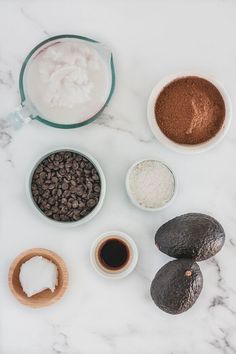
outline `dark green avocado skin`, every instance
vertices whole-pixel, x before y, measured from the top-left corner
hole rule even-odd
[[[161,226],[157,231],[155,237],[155,242],[160,251],[174,258],[188,258],[200,261],[208,259],[218,253],[223,246],[225,239],[224,229],[218,221],[208,215],[197,213],[189,213],[174,218]]]
[[[164,265],[157,273],[151,284],[151,296],[156,305],[162,310],[170,314],[179,314],[186,311],[192,307],[200,294],[203,286],[203,277],[200,269],[197,263],[192,260],[186,259],[177,260],[171,261]],[[192,270],[192,276],[188,276],[184,273],[188,270]]]

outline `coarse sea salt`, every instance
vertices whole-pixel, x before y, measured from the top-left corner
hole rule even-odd
[[[169,202],[172,198],[174,194],[175,190],[175,180],[173,174],[167,166],[160,162],[156,160],[145,160],[136,164],[132,169],[129,175],[129,181],[128,179],[130,193],[131,193],[134,200],[141,206],[145,208],[153,209],[157,209],[162,207]]]
[[[24,263],[22,265],[20,269],[19,279],[22,287],[27,296],[30,297],[47,289],[50,289],[53,293],[58,283],[58,271],[56,265],[47,259],[41,256],[35,256],[30,259]]]

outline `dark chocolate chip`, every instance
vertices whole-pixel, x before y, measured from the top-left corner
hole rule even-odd
[[[74,152],[66,151],[60,151],[50,155],[38,164],[34,172],[31,185],[32,196],[35,202],[46,216],[58,221],[65,222],[77,221],[89,214],[95,208],[99,201],[101,186],[100,178],[98,172],[93,164],[85,157]]]
[[[69,187],[68,183],[64,182],[62,185],[62,189],[65,190],[67,190]]]
[[[75,210],[79,205],[79,204],[77,200],[76,200],[72,202],[72,206]]]

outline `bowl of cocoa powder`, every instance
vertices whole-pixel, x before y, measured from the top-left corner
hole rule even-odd
[[[90,220],[98,213],[102,206],[104,201],[106,188],[106,181],[101,167],[97,160],[87,153],[82,152],[81,150],[70,148],[59,148],[48,152],[37,158],[26,179],[26,192],[31,205],[43,218],[55,224],[62,226],[77,226]]]
[[[153,89],[149,98],[147,111],[148,121],[151,129],[156,138],[164,145],[176,151],[187,153],[203,152],[213,147],[221,141],[229,129],[231,118],[231,101],[225,89],[217,81],[207,76],[188,73],[178,74],[169,76],[161,80]]]

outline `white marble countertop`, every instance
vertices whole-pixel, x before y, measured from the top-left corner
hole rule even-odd
[[[222,143],[213,150],[200,155],[187,156],[172,152],[161,146],[152,135],[146,122],[146,102],[151,89],[158,80],[169,73],[191,69],[210,74],[222,82],[236,106],[235,80],[236,72],[235,16],[236,2],[228,0],[185,1],[129,0],[23,1],[0,1],[0,118],[2,119],[19,104],[18,81],[19,71],[24,58],[31,48],[49,36],[65,33],[73,33],[92,37],[102,41],[110,46],[114,54],[117,78],[117,86],[111,102],[101,118],[89,126],[72,130],[59,130],[34,122],[13,135],[9,136],[1,119],[0,129],[0,341],[0,354],[219,354],[236,354],[236,282],[235,278],[236,260],[236,167],[235,163],[236,145],[236,122],[234,118],[229,133]],[[46,149],[60,145],[69,145],[82,148],[95,156],[103,166],[107,181],[107,195],[103,209],[92,221],[78,228],[62,230],[43,222],[32,210],[27,203],[24,187],[26,173],[33,159]],[[170,259],[158,251],[154,244],[154,233],[162,223],[179,214],[196,211],[209,213],[223,223],[227,237],[225,247],[213,259],[200,263],[204,278],[204,290],[193,308],[182,315],[172,316],[160,311],[151,300],[149,293],[150,282],[157,270]],[[10,263],[20,252],[33,247],[43,247],[53,250],[62,256],[67,263],[70,275],[70,288],[61,301],[51,307],[34,310],[23,306],[13,297],[8,288],[7,277]],[[163,212],[149,214],[136,209],[128,200],[124,186],[124,180],[127,169],[135,160],[152,156],[166,161],[174,170],[179,180],[179,191],[174,204]],[[90,247],[96,236],[110,229],[124,230],[133,237],[139,247],[140,257],[135,271],[124,280],[110,281],[102,278],[94,272],[89,261]]]

